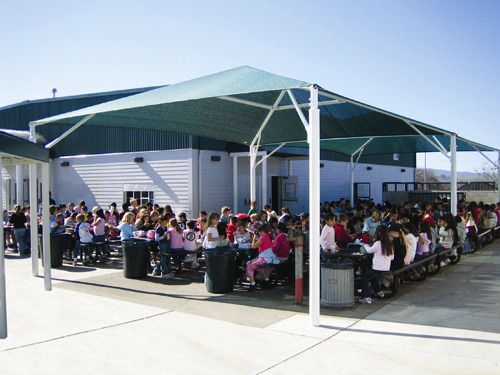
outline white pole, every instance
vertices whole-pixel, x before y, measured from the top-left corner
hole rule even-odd
[[[44,163],[41,165],[42,185],[42,216],[43,224],[42,228],[43,244],[44,273],[44,282],[45,290],[48,291],[52,290],[51,279],[51,267],[50,244],[50,228],[49,205],[49,163]]]
[[[450,148],[451,174],[451,178],[450,183],[451,187],[450,191],[451,195],[450,204],[450,211],[453,215],[457,215],[457,163],[456,156],[457,149],[456,138],[456,134],[452,134],[450,138]]]
[[[500,202],[500,151],[498,151],[498,155],[497,172],[497,186],[498,198],[497,202]]]
[[[427,170],[426,155],[426,151],[424,154],[424,174],[423,179],[424,181],[422,182],[426,183],[427,181]]]
[[[37,186],[37,164],[29,164],[29,179],[30,193],[29,197],[30,205],[30,242],[31,246],[32,272],[33,276],[37,277],[39,274],[38,247],[38,215]]]
[[[292,176],[293,170],[292,164],[292,160],[290,158],[288,161],[287,174],[288,176]]]
[[[238,213],[238,158],[237,156],[233,156],[233,213],[236,214]]]
[[[318,87],[314,84],[310,89],[309,130],[308,136],[309,146],[309,194],[310,228],[310,234],[309,238],[310,244],[310,272],[309,305],[310,323],[314,326],[319,326],[320,310],[320,256],[319,252],[320,246],[319,242],[320,232],[320,112],[318,106]]]
[[[354,168],[353,157],[351,154],[350,161],[350,191],[351,201],[351,205],[353,208],[355,204],[354,197]]]
[[[5,267],[5,253],[4,230],[2,224],[0,231],[0,339],[4,339],[7,338],[7,320],[6,297]],[[0,212],[3,212],[3,173],[2,171],[3,167],[2,154],[0,154],[0,182],[1,180],[0,189]]]
[[[16,166],[16,204],[19,204],[21,207],[24,206],[23,185],[23,178],[24,166],[20,164]]]
[[[252,201],[256,200],[256,159],[257,147],[251,145],[250,150],[250,200]]]
[[[262,200],[261,207],[265,206],[264,205],[269,203],[268,197],[268,193],[267,174],[267,160],[268,159],[263,156],[262,167],[261,169],[262,173]]]

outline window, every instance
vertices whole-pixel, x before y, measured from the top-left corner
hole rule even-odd
[[[125,184],[123,188],[123,192],[124,202],[129,202],[131,198],[137,199],[138,205],[142,205],[148,202],[154,203],[154,185]]]
[[[128,202],[133,198],[137,199],[138,203],[138,205],[143,205],[147,203],[148,202],[154,203],[154,192],[152,191],[126,191],[125,190],[124,195],[125,202]]]
[[[394,153],[393,156],[393,160],[398,161],[399,161],[399,153]]]

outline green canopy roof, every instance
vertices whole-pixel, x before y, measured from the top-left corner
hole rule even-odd
[[[40,162],[49,162],[49,151],[40,145],[31,142],[11,134],[5,130],[1,130],[0,133],[0,152],[4,160],[4,164],[27,164],[31,161]]]
[[[335,139],[322,139],[320,149],[338,152],[348,155],[354,155],[361,152],[364,155],[371,155],[416,152],[434,152],[439,151],[427,139],[419,135],[417,136],[395,136],[373,137],[358,137]],[[496,151],[496,149],[473,142],[457,136],[456,142],[458,151]],[[442,147],[442,151],[450,152],[450,141],[449,137],[441,135],[429,136],[430,141]],[[306,148],[309,147],[307,142],[289,142],[286,146]]]
[[[244,66],[124,98],[33,122],[32,125],[53,124],[73,125],[89,116],[93,116],[85,122],[85,126],[104,126],[180,132],[250,145],[258,136],[260,145],[280,144],[284,142],[300,142],[293,144],[300,147],[307,138],[307,133],[300,115],[307,119],[311,83],[288,78]],[[372,138],[364,150],[364,154],[436,151],[427,141],[433,137],[446,148],[449,143],[451,132],[376,108],[319,88],[319,96],[322,148],[328,149],[351,155]],[[464,141],[458,146],[458,151],[465,151],[473,148]],[[475,144],[482,151],[494,151],[491,147]]]

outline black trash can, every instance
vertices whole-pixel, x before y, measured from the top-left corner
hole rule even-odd
[[[321,268],[321,304],[334,307],[343,307],[352,306],[354,303],[354,262],[349,259],[336,258],[338,259],[329,259],[322,263]]]
[[[228,293],[233,291],[235,276],[235,251],[228,247],[220,247],[222,248],[210,249],[205,249],[206,268],[205,281],[207,291],[211,293]]]
[[[63,266],[63,256],[67,246],[67,237],[61,234],[50,234],[50,244],[51,268],[57,268]],[[44,266],[43,247],[43,239],[41,235],[39,235],[39,250],[40,248],[39,256],[42,261],[42,266]]]
[[[132,239],[122,240],[123,264],[124,278],[143,278],[147,276],[150,262],[149,240],[134,238]]]

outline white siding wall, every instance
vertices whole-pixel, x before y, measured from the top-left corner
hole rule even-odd
[[[4,209],[11,210],[13,209],[15,193],[16,171],[16,166],[7,166],[2,169],[2,193],[3,205]]]
[[[191,185],[192,150],[175,150],[171,151],[128,153],[124,154],[117,154],[95,155],[54,159],[51,165],[51,189],[54,199],[59,203],[76,202],[83,199],[89,208],[95,205],[106,207],[112,202],[116,202],[119,207],[123,202],[124,184],[146,185],[153,186],[155,195],[154,202],[161,205],[170,204],[175,212],[184,212],[191,214],[192,208],[190,199],[193,195]],[[144,157],[144,162],[136,163],[132,160],[136,157]],[[61,161],[69,161],[70,167],[60,167]]]
[[[200,197],[199,210],[204,210],[208,212],[213,211],[220,212],[221,207],[225,205],[232,206],[233,200],[233,163],[232,159],[227,152],[214,151],[200,150],[199,181]],[[222,161],[211,161],[211,156],[220,156]]]
[[[52,194],[57,203],[77,202],[84,199],[89,207],[96,205],[106,207],[112,202],[122,205],[124,185],[152,186],[155,193],[155,202],[161,205],[170,204],[175,212],[185,212],[191,217],[197,217],[199,210],[214,211],[219,212],[223,205],[233,205],[233,161],[227,152],[198,150],[183,150],[96,155],[54,159],[51,165],[51,188]],[[405,166],[406,172],[402,173],[400,167],[358,164],[355,173],[355,182],[371,182],[371,196],[375,202],[382,202],[382,183],[388,181],[413,182],[414,169]],[[321,169],[321,200],[337,200],[343,197],[350,198],[350,178],[349,163],[342,162],[322,161],[325,167]],[[292,165],[292,175],[299,177],[298,191],[299,195],[298,212],[309,212],[308,184],[308,160],[293,160]],[[249,207],[243,203],[249,198],[249,157],[240,157],[238,161],[238,212],[246,212]],[[271,176],[287,176],[287,160],[270,157],[268,161],[268,200],[272,194]],[[257,187],[259,206],[263,206],[261,199],[261,167],[257,171]],[[4,169],[4,178],[15,178],[15,169],[13,175]],[[136,157],[144,157],[144,163],[136,163],[132,160]],[[61,161],[69,161],[70,167],[60,167]],[[211,156],[220,156],[221,161],[211,161]],[[367,171],[366,166],[371,166],[373,170]]]
[[[371,197],[377,203],[383,203],[382,198],[382,184],[385,182],[395,181],[402,182],[410,182],[414,181],[414,177],[415,169],[407,167],[378,165],[370,164],[357,164],[354,174],[354,182],[370,182],[371,192]],[[321,201],[326,201],[338,200],[343,197],[350,199],[350,163],[344,162],[321,161],[324,166],[321,170]],[[292,174],[299,177],[299,210],[303,212],[309,212],[309,206],[308,187],[309,185],[309,172],[308,160],[294,160],[292,166]],[[372,167],[372,170],[367,170],[368,166]],[[404,169],[407,171],[402,173],[400,169]]]

